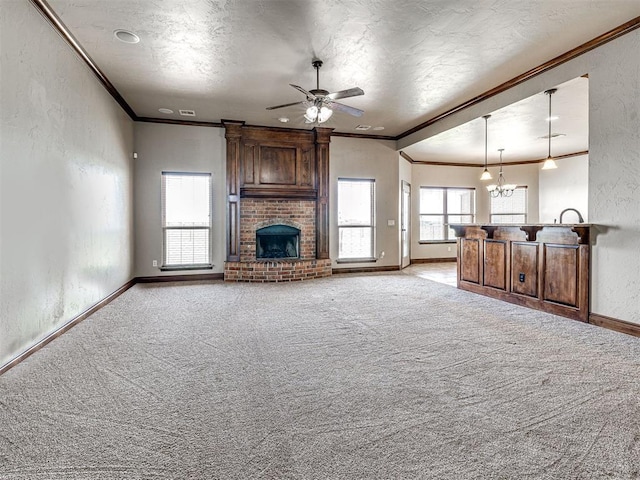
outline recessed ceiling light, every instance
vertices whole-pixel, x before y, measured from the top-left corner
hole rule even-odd
[[[161,113],[167,114],[171,114],[174,113],[173,110],[172,110],[168,108],[160,108],[157,110]]]
[[[134,44],[140,42],[140,38],[137,35],[130,31],[122,29],[118,29],[114,31],[114,36],[119,40],[125,43]]]
[[[372,130],[379,131],[384,130],[385,127],[381,126],[375,126],[377,127],[373,127]]]
[[[286,123],[290,121],[291,120],[287,117],[282,117],[278,118],[279,121],[283,123]]]

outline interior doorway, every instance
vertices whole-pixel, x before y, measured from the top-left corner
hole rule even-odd
[[[402,184],[401,218],[401,267],[404,268],[410,265],[411,261],[410,254],[411,232],[411,185],[403,179]]]

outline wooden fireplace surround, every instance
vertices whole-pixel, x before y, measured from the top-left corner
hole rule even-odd
[[[329,146],[332,129],[317,127],[311,130],[301,130],[248,126],[241,121],[223,120],[226,142],[226,211],[227,219],[226,242],[227,262],[241,262],[241,199],[290,200],[314,201],[315,205],[315,259],[327,264],[330,272],[329,241]]]

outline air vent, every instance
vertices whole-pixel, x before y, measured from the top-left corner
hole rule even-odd
[[[193,110],[186,110],[180,109],[179,112],[180,115],[185,116],[195,117],[196,115],[195,111]]]
[[[359,130],[364,131],[368,130],[372,127],[368,125],[357,125],[355,128],[355,130]]]
[[[566,134],[558,133],[552,133],[551,136],[551,138],[559,137],[564,136],[566,136]],[[549,135],[543,135],[545,136],[537,137],[540,139],[549,139]]]

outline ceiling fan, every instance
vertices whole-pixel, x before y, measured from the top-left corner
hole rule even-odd
[[[365,94],[363,90],[357,87],[332,93],[319,88],[319,69],[323,64],[322,60],[312,60],[312,66],[316,69],[317,83],[316,88],[308,91],[299,86],[293,84],[289,84],[306,96],[306,100],[302,101],[275,106],[267,107],[267,111],[297,105],[302,105],[307,107],[304,117],[306,123],[322,123],[328,120],[332,115],[334,110],[349,114],[360,118],[364,111],[353,107],[336,102],[335,100],[345,98],[362,95]]]

